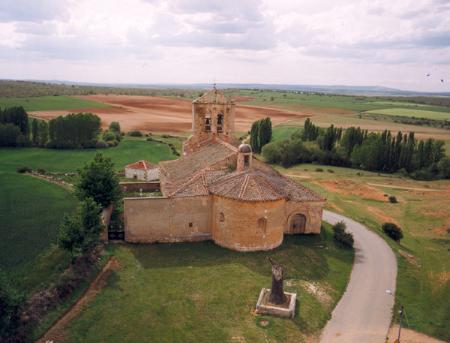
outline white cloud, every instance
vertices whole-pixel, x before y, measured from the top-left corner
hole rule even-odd
[[[222,82],[237,82],[347,84],[367,84],[427,90],[449,90],[450,82],[444,85],[438,80],[423,77],[428,71],[450,80],[450,2],[443,0],[315,0],[230,0],[225,2],[196,0],[64,0],[19,1],[4,0],[0,4],[0,76],[7,78],[72,79],[77,81],[116,82],[207,82],[215,78]]]

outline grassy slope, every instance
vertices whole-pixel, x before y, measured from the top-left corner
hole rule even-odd
[[[7,269],[18,287],[23,291],[28,292],[53,280],[58,274],[69,262],[69,256],[52,246],[56,239],[57,227],[64,213],[72,210],[76,205],[76,200],[69,192],[61,187],[33,177],[16,173],[16,167],[25,165],[34,169],[41,168],[48,171],[63,172],[74,172],[95,155],[96,150],[58,150],[31,148],[10,149],[2,148],[0,152],[0,216],[1,220],[0,241],[0,266]],[[100,150],[105,156],[111,157],[118,170],[128,163],[144,158],[154,162],[174,158],[168,146],[163,144],[134,139],[125,139],[118,147]]]
[[[285,342],[302,341],[302,334],[314,333],[325,324],[333,307],[345,289],[351,268],[353,256],[352,252],[334,247],[329,227],[319,236],[302,236],[288,237],[280,248],[270,252],[240,253],[221,248],[211,242],[141,245],[126,245],[114,247],[115,254],[123,268],[109,278],[108,285],[86,309],[83,313],[70,324],[68,342],[143,342],[157,337],[158,342],[220,342],[244,339],[248,342],[259,342],[274,341]],[[261,317],[252,313],[261,287],[270,287],[271,271],[266,256],[271,256],[286,268],[287,290],[297,292],[299,296],[299,311],[294,320],[270,318],[268,328],[262,328],[257,325]],[[302,287],[307,282],[312,282],[332,296],[329,303],[321,302]]]
[[[73,110],[91,108],[104,108],[109,106],[95,101],[66,96],[40,96],[38,97],[26,97],[14,98],[6,97],[0,98],[0,108],[16,106],[23,106],[26,111],[60,110]]]
[[[328,200],[328,207],[332,210],[342,213],[363,223],[381,235],[381,224],[386,221],[395,221],[403,228],[405,237],[399,246],[388,239],[387,240],[397,255],[399,266],[396,305],[404,304],[407,316],[407,326],[430,335],[450,340],[448,325],[450,318],[450,285],[449,281],[450,265],[449,252],[450,236],[446,231],[450,224],[450,205],[448,198],[450,191],[450,181],[423,182],[400,178],[396,176],[373,173],[362,171],[362,176],[357,176],[358,170],[325,166],[322,170],[333,170],[334,173],[316,171],[317,165],[300,165],[288,169],[278,168],[283,172],[300,175],[308,178],[296,178],[325,196]],[[433,192],[399,189],[377,186],[369,186],[380,192],[398,197],[399,204],[391,204],[385,201],[373,200],[349,193],[354,186],[350,185],[344,186],[347,194],[337,193],[324,185],[322,181],[345,182],[350,181],[358,185],[379,184],[391,184],[395,186],[442,190]],[[414,256],[408,259],[398,253],[400,252]]]

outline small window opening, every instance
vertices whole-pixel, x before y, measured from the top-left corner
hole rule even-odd
[[[223,114],[218,114],[217,119],[217,131],[218,133],[222,133],[223,131],[222,127],[223,123]]]
[[[211,119],[210,115],[207,115],[205,118],[205,130],[206,132],[210,132],[211,130]]]
[[[225,221],[225,217],[223,212],[222,211],[219,215],[219,220],[220,222],[224,222]]]
[[[264,233],[266,233],[267,223],[267,219],[265,218],[259,218],[258,221],[258,228]]]
[[[191,221],[189,224],[189,227],[193,227],[193,223]]]
[[[250,158],[250,156],[246,155],[244,157],[244,166],[247,167],[249,166]]]

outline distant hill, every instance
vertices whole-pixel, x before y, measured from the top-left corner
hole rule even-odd
[[[76,82],[61,80],[0,80],[0,97],[52,95],[85,95],[99,93],[109,93],[133,95],[177,96],[191,98],[198,96],[198,91],[211,88],[212,84],[208,83],[172,84],[144,84],[122,83],[98,83]],[[405,97],[450,97],[450,92],[428,92],[408,91],[378,86],[356,86],[334,85],[300,85],[278,84],[243,83],[221,83],[216,86],[223,89],[257,89],[279,91],[288,91],[314,93],[364,96]]]
[[[292,91],[320,93],[332,94],[353,95],[382,96],[450,96],[450,92],[426,92],[402,90],[380,86],[357,86],[335,85],[324,85],[280,84],[243,83],[242,83],[219,83],[216,87],[223,88],[258,89]],[[169,84],[171,83],[151,84],[115,83],[92,83],[51,80],[49,81],[42,80],[40,82],[59,84],[98,87],[129,88],[168,89],[205,89],[210,88],[213,84],[207,83]]]

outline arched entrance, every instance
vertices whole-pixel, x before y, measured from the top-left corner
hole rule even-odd
[[[305,215],[298,213],[293,215],[292,214],[290,221],[290,228],[289,232],[294,234],[298,234],[305,233],[306,225],[306,219]]]

